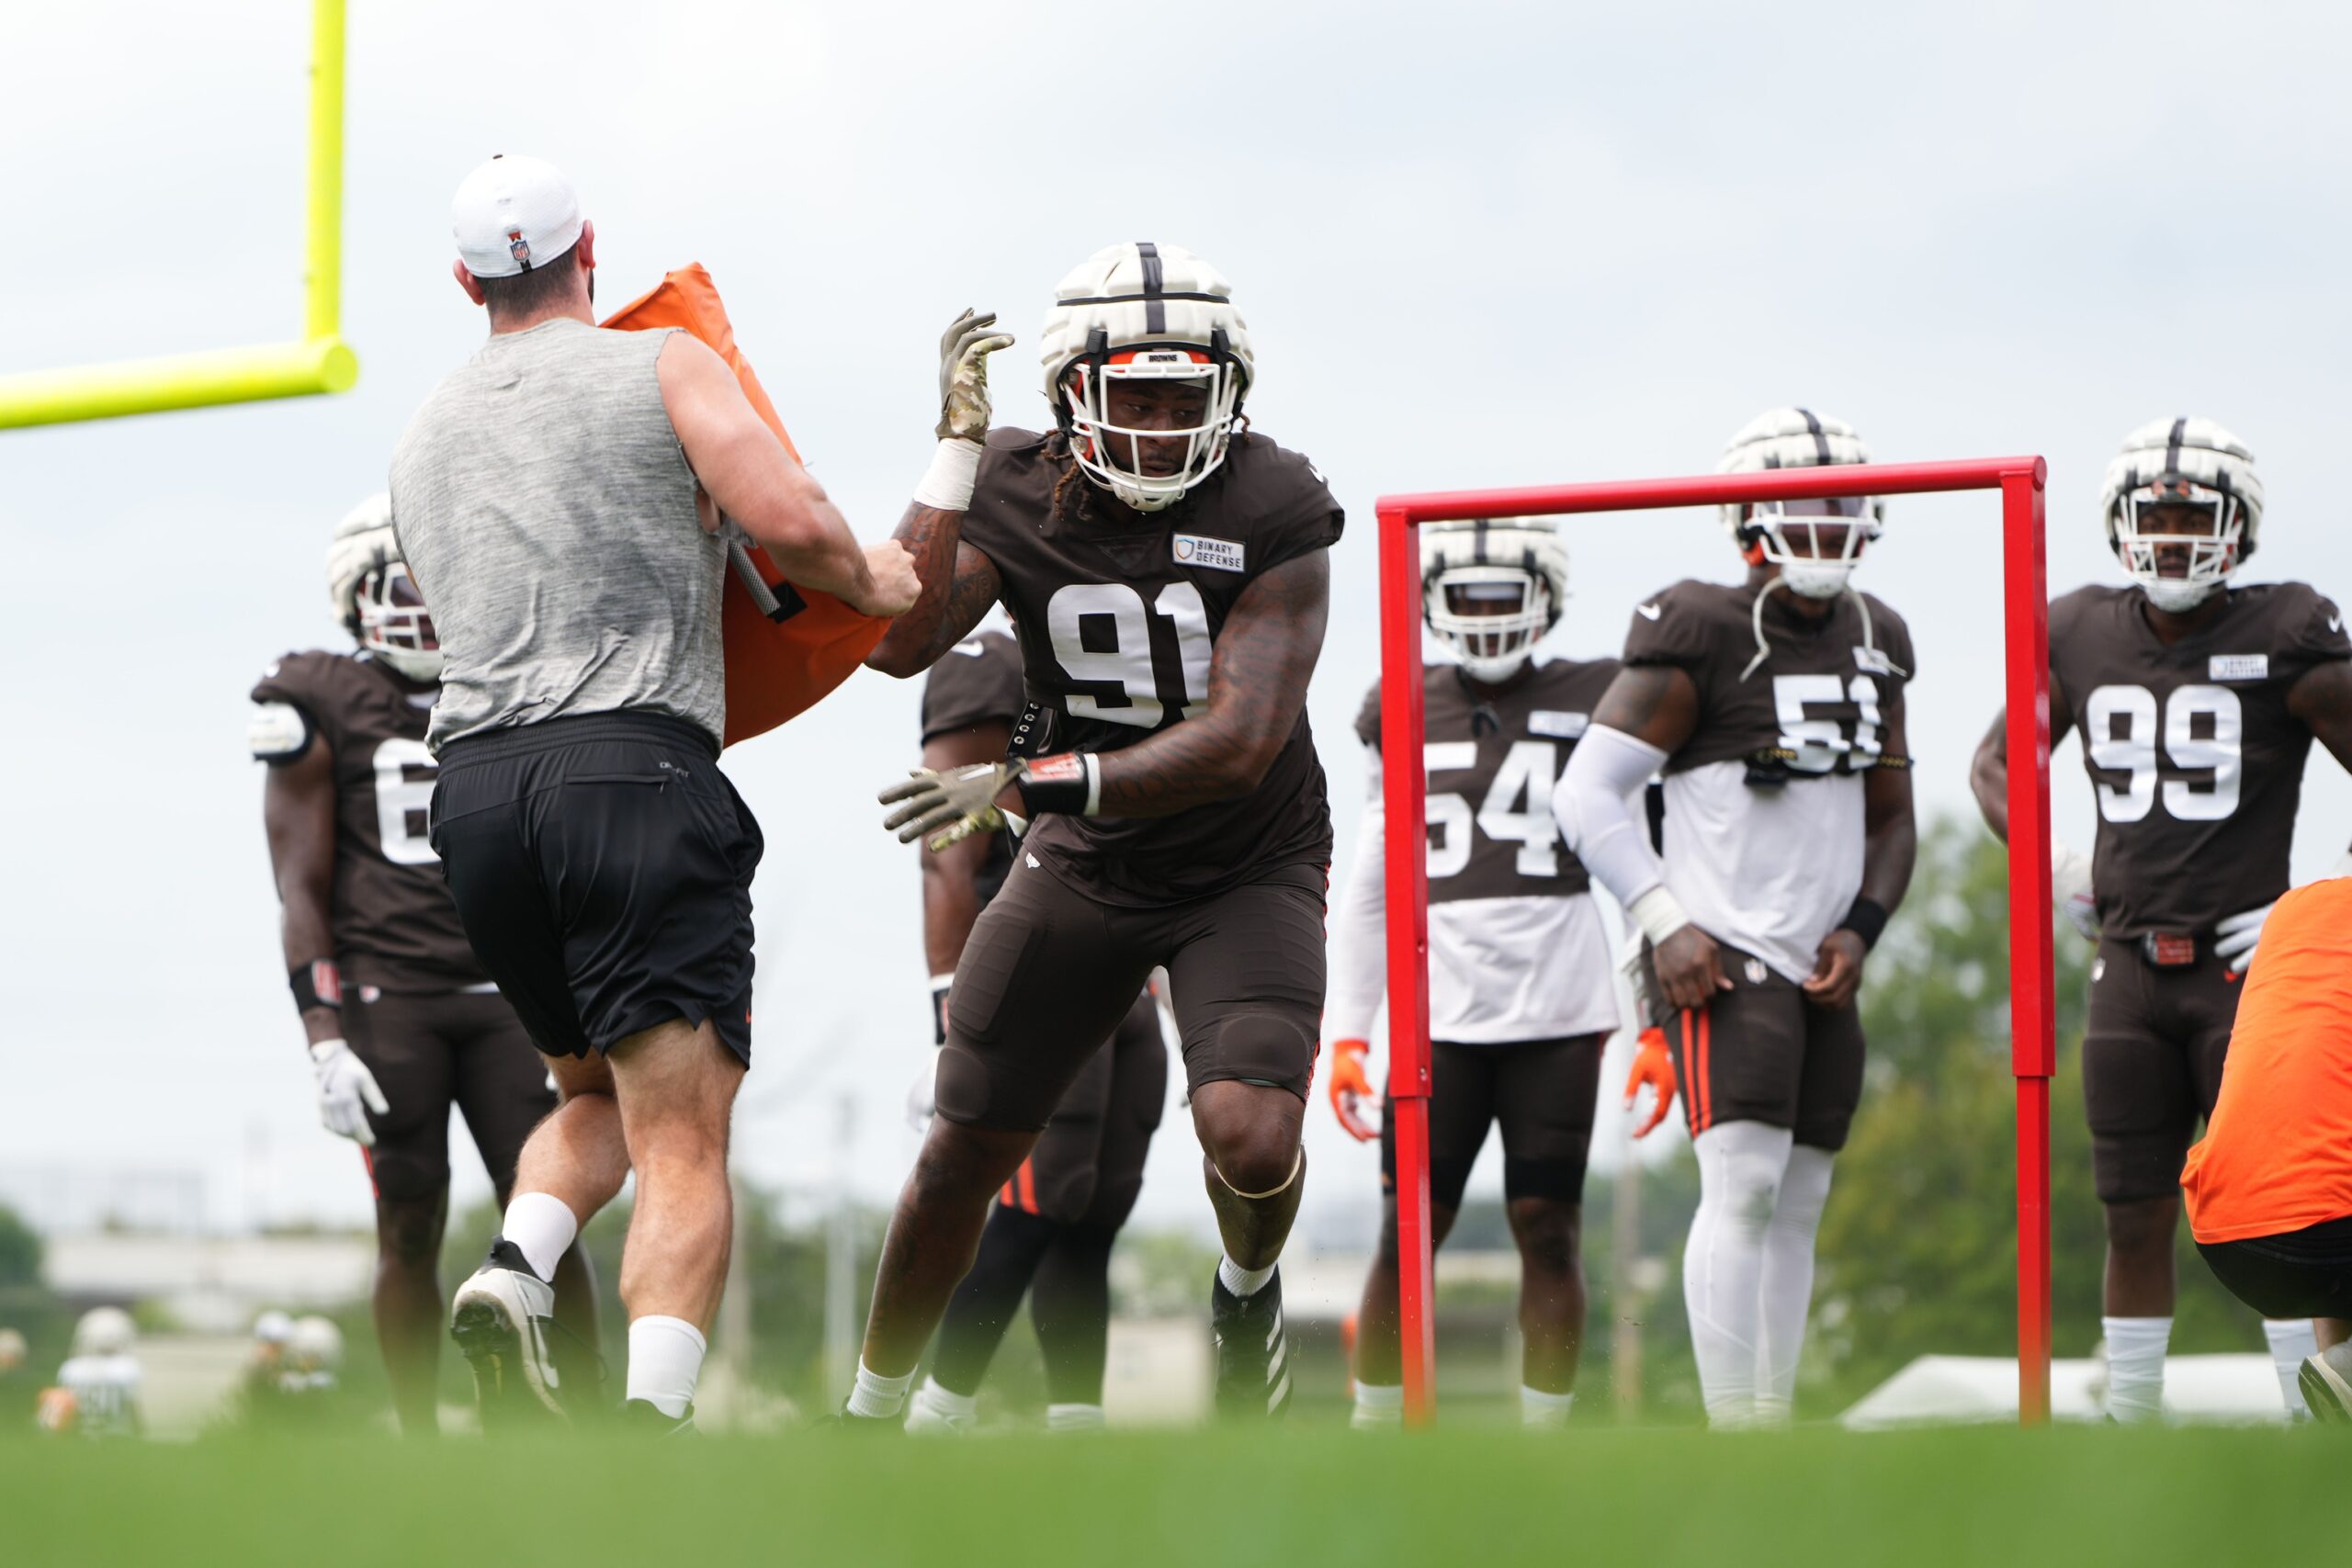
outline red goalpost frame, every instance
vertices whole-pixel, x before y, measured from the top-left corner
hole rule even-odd
[[[1424,743],[1421,577],[1417,529],[1421,523],[1978,490],[2001,493],[2009,815],[2012,1065],[2016,1084],[2019,1420],[2036,1426],[2048,1421],[2051,1332],[2048,1097],[2055,1056],[2050,849],[2047,609],[2044,549],[2045,462],[2037,456],[1915,464],[1840,466],[1752,473],[1381,497],[1376,505],[1381,585],[1382,732],[1389,757],[1418,758]],[[1395,1126],[1403,1383],[1407,1422],[1426,1427],[1434,1416],[1432,1280],[1429,1186],[1430,1051],[1425,768],[1393,764],[1384,769],[1385,897],[1390,1095]]]

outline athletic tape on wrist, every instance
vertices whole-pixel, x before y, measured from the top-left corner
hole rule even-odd
[[[1662,883],[1633,899],[1628,911],[1655,945],[1662,944],[1666,939],[1690,922],[1690,919]]]
[[[1101,788],[1099,758],[1091,752],[1064,752],[1025,763],[1016,786],[1031,816],[1050,812],[1093,817],[1099,809]]]
[[[331,960],[320,959],[306,964],[294,966],[288,973],[288,981],[299,1012],[319,1008],[339,1010],[342,1003],[341,984],[338,966]]]
[[[913,494],[915,503],[938,510],[958,513],[967,511],[976,487],[977,471],[982,450],[980,444],[959,438],[939,440],[930,465]]]

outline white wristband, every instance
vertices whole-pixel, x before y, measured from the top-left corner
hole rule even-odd
[[[943,511],[961,513],[967,510],[973,495],[982,447],[978,443],[957,438],[939,440],[927,471],[914,491],[913,500],[922,506]]]
[[[1664,885],[1659,884],[1635,897],[1627,911],[1649,938],[1653,945],[1662,944],[1667,938],[1690,922],[1687,914]]]
[[[1094,752],[1080,752],[1087,777],[1087,794],[1083,815],[1091,818],[1098,814],[1101,795],[1101,777],[1099,758]]]

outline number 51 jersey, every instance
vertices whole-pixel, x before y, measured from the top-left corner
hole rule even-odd
[[[961,539],[990,558],[1022,652],[1026,696],[1046,733],[1015,734],[1021,754],[1118,750],[1205,710],[1214,647],[1237,600],[1256,578],[1339,539],[1344,514],[1321,476],[1305,458],[1251,433],[1234,439],[1223,464],[1172,508],[1140,513],[1107,495],[1034,433],[1001,427],[989,434]],[[1332,841],[1324,777],[1303,707],[1290,738],[1255,790],[1161,818],[1101,818],[1049,814],[1023,839],[1023,848],[1105,904],[1148,907],[1213,895],[1288,865],[1328,867]]]
[[[1812,973],[1820,943],[1841,921],[1861,886],[1865,845],[1863,775],[1876,766],[1908,766],[1908,759],[1885,753],[1884,717],[1917,669],[1910,633],[1899,615],[1875,598],[1845,596],[1819,621],[1807,620],[1788,604],[1786,589],[1771,590],[1757,617],[1757,587],[1685,581],[1635,608],[1625,647],[1625,663],[1681,668],[1697,686],[1700,714],[1691,738],[1665,762],[1664,862],[1668,885],[1702,931],[1755,956],[1787,979],[1801,982]],[[1759,628],[1767,648],[1758,660]]]
[[[2098,809],[2092,883],[2103,935],[2130,942],[2152,932],[2202,935],[2227,916],[2267,905],[2288,890],[2292,831],[2312,733],[2287,707],[2287,692],[2311,668],[2352,657],[2340,611],[2306,584],[2290,582],[2232,589],[2211,623],[2173,645],[2162,642],[2148,621],[2143,590],[2087,585],[2052,603],[2049,625],[2051,669],[2081,740]]]
[[[332,750],[335,795],[335,847],[330,908],[331,934],[345,984],[400,993],[446,993],[487,986],[487,977],[471,951],[427,835],[427,810],[437,769],[424,740],[436,687],[417,687],[364,654],[291,653],[267,669],[250,694],[258,707],[252,731],[255,757],[275,766],[292,762],[321,739]]]

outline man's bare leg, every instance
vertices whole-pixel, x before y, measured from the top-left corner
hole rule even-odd
[[[372,1315],[400,1427],[404,1435],[431,1437],[437,1433],[437,1393],[444,1304],[438,1282],[437,1261],[446,1219],[447,1187],[428,1197],[377,1200],[378,1252],[371,1298]]]
[[[1204,1154],[1204,1179],[1226,1250],[1211,1293],[1212,1327],[1216,1348],[1216,1407],[1221,1417],[1260,1421],[1286,1409],[1292,1382],[1276,1263],[1295,1217],[1304,1187],[1303,1099],[1280,1087],[1219,1079],[1195,1088],[1191,1104]]]
[[[856,1386],[849,1397],[848,1414],[860,1418],[895,1418],[903,1404],[906,1387],[956,1287],[971,1266],[992,1196],[1018,1168],[1036,1141],[1036,1133],[974,1128],[935,1116],[894,1213],[881,1252]]]
[[[732,1196],[727,1170],[731,1109],[746,1068],[721,1043],[714,1025],[673,1021],[624,1039],[608,1055],[628,1157],[637,1176],[636,1197],[618,1287],[630,1323],[627,1400],[650,1404],[672,1420],[686,1416],[724,1286],[732,1237]]]

